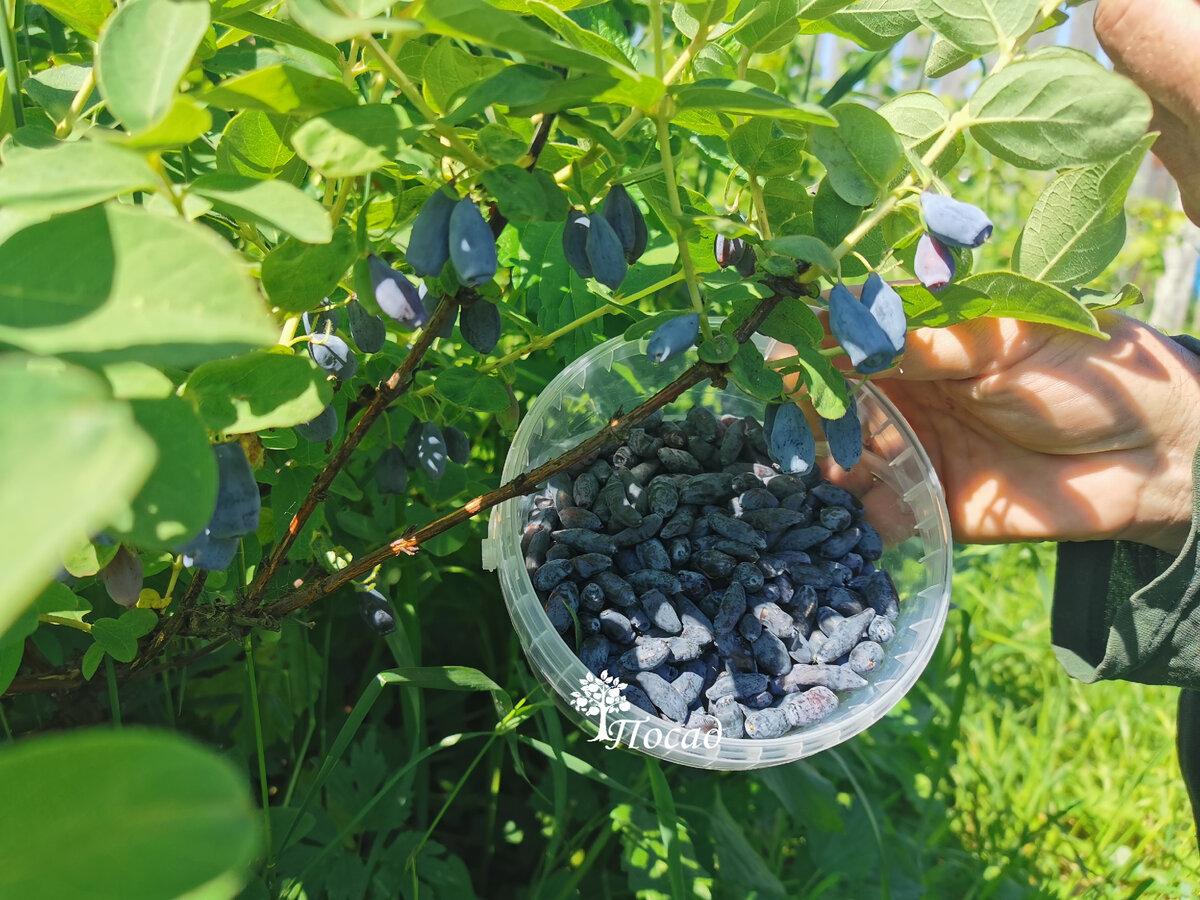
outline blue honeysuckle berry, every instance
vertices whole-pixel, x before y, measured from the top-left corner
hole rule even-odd
[[[594,278],[601,283],[613,290],[617,289],[626,276],[628,265],[620,238],[604,216],[594,214],[589,217],[589,227],[585,245],[585,251]]]
[[[406,261],[418,275],[425,277],[435,277],[439,275],[450,255],[449,240],[450,220],[458,199],[444,189],[437,189],[422,206],[414,221],[405,255]]]
[[[590,228],[590,217],[577,209],[571,208],[568,212],[564,228],[562,243],[564,256],[571,268],[582,278],[590,278],[593,274],[591,264],[586,253],[586,243]]]
[[[369,274],[376,301],[380,308],[387,316],[408,329],[415,329],[424,325],[428,320],[428,315],[420,298],[418,288],[406,277],[392,268],[383,260],[373,254],[368,257]]]
[[[902,299],[896,291],[876,273],[871,273],[864,284],[861,293],[861,301],[888,337],[895,355],[902,353],[905,347],[907,324]]]
[[[803,412],[796,403],[783,403],[778,409],[771,431],[770,441],[768,445],[769,456],[779,464],[783,474],[803,474],[811,469],[815,461],[815,438]]]
[[[647,346],[647,358],[654,362],[661,363],[688,350],[697,340],[699,333],[699,314],[692,313],[670,319],[655,329]]]
[[[451,263],[460,282],[468,286],[477,287],[493,279],[499,266],[496,243],[490,226],[484,218],[475,202],[468,198],[463,198],[456,203],[449,220],[449,254]]]
[[[919,239],[914,260],[914,273],[918,280],[930,291],[937,292],[945,288],[955,275],[955,260],[949,249],[931,234],[926,233]]]
[[[843,470],[849,471],[861,458],[863,447],[862,425],[858,416],[856,397],[851,394],[845,415],[838,419],[828,419],[820,417],[821,425],[826,437],[830,452],[834,459]]]
[[[310,356],[318,366],[327,372],[336,376],[339,381],[347,380],[356,374],[358,363],[357,357],[344,339],[335,334],[313,334],[307,344]]]
[[[332,404],[328,404],[316,417],[308,421],[294,426],[297,433],[309,442],[320,443],[332,439],[337,431],[339,423],[336,411]]]
[[[736,265],[741,259],[747,248],[745,242],[739,238],[732,238],[717,234],[714,240],[714,256],[716,261],[721,268],[726,268]]]
[[[860,373],[871,374],[889,368],[897,353],[891,338],[865,305],[857,299],[844,283],[840,282],[831,290],[829,302],[829,319],[831,331],[841,347],[846,351],[854,368]]]
[[[360,615],[367,626],[373,631],[381,636],[385,636],[394,632],[397,626],[394,612],[389,601],[382,593],[375,589],[356,591],[356,599]]]
[[[215,508],[207,529],[212,537],[223,538],[241,537],[258,529],[261,507],[260,494],[252,468],[240,444],[234,442],[214,445],[213,451],[218,467],[218,487]]]
[[[947,196],[926,192],[921,195],[921,204],[927,230],[946,245],[965,248],[975,248],[981,246],[992,234],[993,224],[986,214],[976,206]]]

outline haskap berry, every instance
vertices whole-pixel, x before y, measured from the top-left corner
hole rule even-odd
[[[371,283],[376,302],[380,308],[387,316],[406,328],[415,329],[424,325],[428,320],[428,316],[420,297],[418,288],[406,277],[389,266],[385,261],[373,254],[368,257],[368,264]]]
[[[469,198],[463,198],[456,203],[449,220],[449,256],[457,278],[462,284],[472,287],[476,287],[494,279],[498,266],[497,246],[491,228],[480,212],[478,206]]]
[[[473,348],[481,354],[487,355],[494,349],[501,335],[502,327],[501,315],[496,305],[481,299],[462,308],[459,319],[459,326],[463,339]]]
[[[357,300],[351,300],[347,307],[349,326],[351,336],[359,350],[365,353],[377,353],[383,348],[386,338],[386,327],[382,319],[367,312]]]
[[[598,281],[611,289],[616,290],[624,279],[627,272],[627,263],[621,241],[612,227],[604,216],[593,214],[589,219],[589,226],[585,246],[586,255],[594,277]]]
[[[784,403],[779,408],[772,425],[768,447],[770,458],[777,463],[785,474],[804,474],[811,469],[815,461],[815,438],[803,412],[796,403]]]
[[[863,448],[862,425],[858,416],[856,397],[851,393],[846,412],[841,418],[831,420],[820,416],[820,420],[831,455],[842,469],[848,471],[860,460]]]
[[[747,248],[745,242],[739,238],[732,238],[717,234],[714,241],[714,256],[721,269],[736,265],[741,259]]]
[[[307,345],[310,356],[318,366],[341,381],[351,378],[357,371],[358,362],[357,357],[344,339],[335,334],[314,333],[310,338]]]
[[[333,438],[338,428],[338,419],[336,411],[332,404],[329,404],[314,418],[306,422],[294,426],[297,433],[306,440],[313,443],[321,443]]]
[[[645,250],[647,239],[647,231],[643,215],[622,184],[616,184],[610,189],[601,206],[601,213],[611,226],[619,239],[627,262],[633,264]]]
[[[831,291],[829,301],[829,320],[831,331],[841,347],[846,351],[854,368],[860,373],[870,374],[884,370],[891,366],[898,352],[888,334],[868,308],[840,281]]]
[[[652,362],[660,363],[687,351],[696,341],[699,335],[699,314],[692,313],[679,316],[671,319],[658,326],[652,334],[647,347],[647,356]]]
[[[414,272],[423,277],[438,277],[450,256],[450,220],[457,201],[455,197],[444,189],[437,189],[422,206],[413,223],[405,256],[407,262]]]
[[[903,305],[903,300],[895,290],[876,273],[872,272],[864,283],[861,294],[861,301],[888,337],[895,355],[903,353],[906,341],[907,323]]]
[[[865,687],[884,661],[884,644],[893,637],[900,603],[890,576],[874,565],[883,551],[878,532],[865,521],[862,503],[850,493],[823,480],[811,461],[804,475],[784,474],[764,452],[770,445],[787,457],[807,457],[804,434],[812,435],[799,405],[781,402],[763,442],[763,426],[751,417],[715,416],[703,406],[693,406],[682,420],[653,416],[594,459],[550,480],[533,498],[533,508],[520,540],[526,568],[552,628],[572,646],[588,671],[615,673],[639,693],[637,706],[687,728],[720,728],[725,738],[770,739],[820,722],[839,706],[839,694]],[[578,612],[578,632],[566,619],[567,607]],[[856,410],[850,409],[855,436],[861,442]]]
[[[394,632],[397,627],[395,614],[389,601],[378,589],[369,589],[356,591],[356,600],[360,615],[366,625],[378,635],[385,636]]]
[[[950,197],[926,191],[921,196],[922,210],[927,230],[946,245],[965,248],[978,248],[993,234],[993,224],[986,214],[976,206]]]
[[[924,287],[933,292],[937,292],[943,289],[953,280],[955,273],[955,260],[950,250],[931,234],[925,232],[918,241],[914,259],[914,274]]]
[[[587,238],[590,231],[590,216],[572,207],[568,212],[563,234],[562,242],[564,257],[573,270],[582,278],[591,278],[593,273],[586,251]]]

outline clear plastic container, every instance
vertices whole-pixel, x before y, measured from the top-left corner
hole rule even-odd
[[[869,384],[858,395],[858,411],[864,426],[865,449],[862,460],[847,475],[827,457],[827,449],[818,443],[818,462],[826,476],[860,496],[867,507],[866,519],[884,534],[887,550],[877,565],[891,572],[901,598],[895,638],[887,645],[884,663],[869,676],[866,688],[839,694],[840,706],[825,720],[774,740],[710,736],[703,741],[679,726],[631,706],[625,711],[606,708],[603,722],[595,702],[576,708],[589,681],[596,697],[596,680],[549,622],[527,574],[520,546],[520,533],[533,504],[529,496],[513,499],[493,509],[483,550],[483,567],[498,571],[509,614],[534,671],[569,718],[606,746],[620,744],[668,761],[705,769],[746,770],[791,762],[840,744],[874,724],[911,689],[933,654],[945,624],[951,585],[951,550],[949,521],[940,482],[913,432],[890,402]],[[533,404],[515,436],[502,473],[504,482],[571,448],[600,429],[619,410],[629,411],[683,372],[694,360],[694,353],[656,365],[645,357],[646,339],[630,343],[617,338],[593,349],[563,370]],[[719,414],[762,417],[764,404],[732,386],[720,390],[707,383],[693,388],[664,410],[668,419],[680,417],[694,404],[702,404]]]

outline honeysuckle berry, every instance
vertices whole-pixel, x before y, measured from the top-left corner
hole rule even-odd
[[[955,260],[949,249],[931,234],[926,233],[919,239],[914,260],[914,273],[918,280],[930,291],[937,292],[945,288],[953,278],[955,273]]]
[[[896,291],[876,273],[871,273],[864,284],[861,293],[861,301],[887,335],[891,343],[893,351],[897,355],[903,352],[905,345],[907,326],[902,299]]]
[[[456,198],[444,189],[437,189],[422,206],[413,224],[405,257],[410,267],[419,275],[425,277],[435,277],[440,274],[450,254],[449,244],[450,220],[456,205]]]
[[[498,263],[496,243],[490,227],[471,198],[464,198],[456,203],[449,220],[449,254],[451,263],[460,282],[467,286],[476,287],[490,281],[496,274]]]
[[[851,394],[845,415],[837,419],[819,418],[832,456],[841,468],[848,471],[861,457],[863,446],[862,426],[858,416],[856,397]]]
[[[647,347],[647,358],[654,362],[660,363],[684,352],[695,343],[699,335],[699,314],[692,313],[673,318],[658,326],[652,334]]]
[[[944,195],[926,192],[921,195],[921,204],[927,230],[946,245],[965,248],[975,248],[981,246],[992,234],[993,224],[986,214],[976,206]]]
[[[593,214],[589,219],[589,226],[585,246],[585,251],[594,278],[611,289],[616,290],[624,279],[627,272],[627,263],[621,241],[605,217]]]
[[[418,288],[406,277],[391,267],[380,258],[372,254],[368,259],[369,274],[376,301],[382,311],[392,319],[406,328],[415,329],[420,327],[428,321],[428,315],[420,298]]]
[[[777,462],[784,474],[803,474],[811,469],[815,461],[815,440],[811,429],[800,407],[793,403],[783,403],[778,410],[770,434],[768,449],[770,457]]]
[[[745,242],[739,238],[731,238],[717,233],[714,242],[714,256],[720,268],[727,268],[738,264],[747,249]]]
[[[831,331],[841,347],[846,351],[854,368],[860,373],[869,374],[882,371],[891,365],[898,352],[890,337],[865,304],[861,301],[840,281],[831,291],[829,302],[829,319]]]
[[[590,217],[577,209],[572,208],[568,210],[562,241],[564,257],[573,270],[582,278],[592,278],[592,268],[586,252],[586,245],[590,227]]]
[[[626,261],[631,264],[644,252],[647,239],[647,233],[643,215],[630,196],[624,185],[618,183],[612,187],[602,203],[601,212],[619,238]]]

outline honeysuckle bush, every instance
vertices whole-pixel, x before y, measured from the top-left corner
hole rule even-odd
[[[682,315],[698,315],[699,341],[687,354],[765,403],[783,400],[788,375],[824,420],[839,421],[862,374],[844,373],[817,313],[829,288],[877,276],[898,286],[908,328],[1003,315],[1099,335],[1094,310],[1138,301],[1134,285],[1088,286],[1123,249],[1125,194],[1149,146],[1150,103],[1136,87],[1082,52],[1056,46],[1026,51],[1029,38],[1064,21],[1069,5],[1047,0],[797,0],[694,3],[446,0],[211,4],[196,0],[54,0],[5,19],[0,107],[0,472],[0,684],[9,735],[112,718],[160,674],[172,717],[174,672],[199,659],[209,716],[189,729],[250,764],[260,802],[291,815],[258,816],[226,761],[175,736],[127,729],[19,739],[0,753],[0,779],[29,788],[0,795],[0,884],[23,896],[56,875],[34,823],[60,816],[34,789],[74,773],[72,802],[132,825],[99,849],[89,897],[121,884],[121,897],[164,896],[208,884],[213,896],[237,894],[252,858],[264,891],[290,878],[322,878],[319,853],[294,862],[313,823],[310,808],[385,683],[408,685],[399,708],[421,721],[438,688],[492,692],[488,746],[516,748],[523,723],[544,717],[534,685],[519,704],[481,671],[419,667],[424,605],[440,604],[439,586],[457,567],[497,596],[475,567],[481,526],[468,520],[497,500],[498,469],[529,400],[565,364],[611,336],[643,337]],[[967,149],[1027,170],[1057,173],[1035,198],[1004,269],[975,266],[971,248],[953,248],[954,280],[935,294],[915,282],[914,256],[925,232],[921,196],[958,194],[957,165]],[[340,656],[329,647],[329,623],[355,618],[354,589],[365,602],[357,636],[377,673],[385,640],[397,670],[376,679],[317,773],[304,772],[305,799],[291,806],[300,775],[281,775],[267,748],[309,749],[302,724]],[[219,494],[216,445],[233,443],[252,468],[262,501],[248,532],[209,536],[237,544],[227,565],[197,566]],[[933,36],[926,72],[933,79],[984,57],[986,74],[968,96],[944,98],[926,89],[894,95],[875,78],[894,44],[918,28]],[[647,226],[639,253],[585,255],[594,278],[568,262],[563,239],[568,220],[603,219],[612,193],[630,198]],[[461,251],[419,285],[406,251],[434,240],[413,222],[438,193],[489,225],[494,252],[477,224],[448,226]],[[834,33],[864,48],[820,98],[811,89],[811,37]],[[362,790],[409,788],[441,738],[414,727],[393,780],[375,779]],[[174,811],[172,841],[205,848],[190,868],[148,848],[170,828],[135,824],[151,801]],[[797,351],[779,362],[734,337],[749,323]],[[364,814],[318,819],[325,841],[356,834]],[[722,268],[714,250],[742,240],[755,264]],[[395,840],[406,856],[436,858],[427,833]],[[438,660],[456,664],[452,635],[438,624]],[[246,690],[252,703],[243,718],[219,698]],[[382,347],[363,335],[375,316],[387,326]],[[127,865],[144,867],[145,885],[120,882]],[[651,774],[657,804],[671,795],[656,768]],[[166,761],[179,757],[200,774],[181,778]],[[323,648],[301,626],[325,621]],[[671,886],[684,876],[673,844]],[[445,878],[467,873],[452,857]]]

